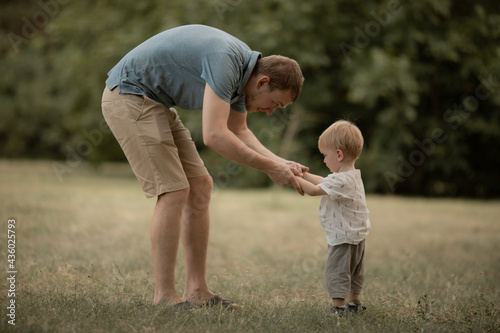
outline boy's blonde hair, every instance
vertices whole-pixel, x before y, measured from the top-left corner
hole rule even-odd
[[[323,153],[327,150],[335,150],[340,149],[344,154],[347,157],[354,160],[358,159],[362,151],[364,140],[361,132],[357,126],[350,122],[345,120],[339,120],[334,123],[323,132],[318,141],[319,150]]]

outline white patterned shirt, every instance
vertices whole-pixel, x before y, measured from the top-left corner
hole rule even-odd
[[[368,217],[369,211],[366,204],[365,192],[360,170],[353,170],[339,173],[333,173],[324,178],[323,182],[318,185],[328,194],[322,196],[319,208],[319,219],[325,231],[328,244],[332,246],[338,245],[346,243],[355,245],[365,239],[371,228],[371,224]]]

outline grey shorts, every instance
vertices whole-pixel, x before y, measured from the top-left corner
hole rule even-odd
[[[342,244],[334,246],[328,246],[328,256],[325,269],[326,286],[329,293],[330,298],[348,299],[349,293],[361,293],[364,280],[364,265],[365,239],[356,245],[348,244]]]
[[[189,187],[188,179],[191,178],[209,175],[192,139],[189,131],[182,123],[175,109],[166,107],[145,96],[129,94],[118,94],[118,87],[111,91],[106,86],[102,98],[102,112],[107,123],[118,142],[142,187],[145,196],[149,198],[165,193],[181,190]]]

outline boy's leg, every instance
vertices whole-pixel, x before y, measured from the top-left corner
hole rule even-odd
[[[351,291],[349,295],[348,301],[348,305],[349,311],[362,312],[366,308],[361,305],[360,299],[364,280],[364,256],[365,242],[364,240],[357,245],[353,245],[352,248],[351,269],[352,267],[351,276]]]
[[[345,303],[345,299],[337,298],[332,298],[332,303],[334,307],[341,307],[345,306],[346,302]]]
[[[351,301],[357,300],[359,301],[363,286],[364,280],[364,263],[365,243],[365,239],[357,245],[352,247],[351,270],[351,282],[350,297]]]
[[[359,293],[352,293],[352,291],[349,295],[348,300],[347,302],[349,303],[353,302],[357,302],[361,300],[360,299],[361,294]]]
[[[345,301],[349,294],[351,282],[350,275],[350,244],[341,244],[334,246],[328,246],[328,256],[325,268],[325,274],[327,289],[335,307],[345,306]]]

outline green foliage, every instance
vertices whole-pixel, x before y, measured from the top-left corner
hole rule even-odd
[[[374,0],[367,1],[335,0],[310,1],[286,0],[255,2],[238,0],[154,1],[85,1],[42,0],[7,2],[0,15],[0,100],[2,104],[0,128],[0,156],[19,158],[84,159],[94,162],[109,160],[124,160],[123,154],[112,136],[102,123],[100,99],[107,71],[130,49],[160,31],[183,24],[198,23],[214,26],[235,35],[265,55],[282,54],[299,60],[306,79],[304,89],[298,102],[284,112],[284,126],[275,131],[273,119],[251,115],[248,124],[257,134],[261,132],[270,149],[309,166],[317,173],[326,173],[316,146],[316,139],[327,126],[337,119],[347,118],[357,123],[365,136],[365,149],[358,163],[364,174],[367,190],[371,192],[429,195],[496,196],[500,194],[500,182],[496,170],[500,158],[495,152],[500,149],[500,60],[500,11],[496,0],[468,2],[423,0],[417,1]],[[182,117],[190,130],[213,175],[226,169],[228,161],[218,158],[202,144],[199,111],[185,111]],[[233,186],[270,185],[266,175],[244,168],[228,185]],[[282,141],[286,133],[294,142],[287,151],[282,151]],[[302,118],[294,130],[288,130],[296,113]],[[89,140],[88,132],[96,134]]]

